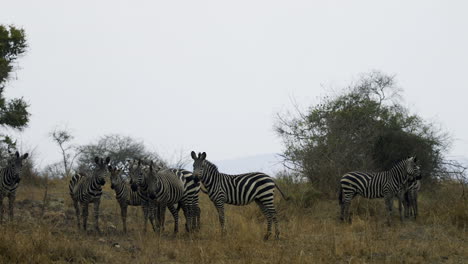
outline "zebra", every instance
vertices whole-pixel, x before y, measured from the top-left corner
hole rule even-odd
[[[417,199],[419,190],[420,192],[421,184],[420,177],[418,178],[417,176],[416,180],[410,183],[409,184],[408,188],[404,195],[403,200],[404,198],[405,212],[405,217],[409,217],[411,216],[415,218],[416,219],[418,215],[418,206]]]
[[[189,208],[187,208],[187,196],[185,196],[185,178],[178,170],[155,168],[155,167],[152,161],[149,168],[143,176],[146,180],[148,198],[152,201],[156,202],[159,206],[157,214],[160,231],[164,228],[164,217],[165,208],[167,207],[173,216],[174,220],[174,234],[178,233],[178,212],[174,205],[178,204],[182,207],[183,211],[188,213],[185,214],[188,226],[191,226]]]
[[[145,217],[149,216],[148,215],[148,208],[147,203],[144,197],[140,192],[132,190],[130,184],[125,181],[121,176],[122,170],[116,168],[108,165],[108,169],[110,172],[111,187],[115,192],[116,198],[119,204],[121,211],[121,215],[123,226],[123,232],[126,233],[127,231],[126,219],[128,206],[142,206],[143,212]],[[145,219],[146,224],[147,219]]]
[[[278,225],[277,215],[274,204],[274,191],[276,187],[286,201],[288,199],[270,176],[260,172],[254,172],[237,175],[224,174],[219,172],[217,166],[206,159],[206,152],[197,154],[192,150],[191,156],[194,161],[193,168],[193,175],[199,179],[206,189],[209,197],[218,211],[219,220],[221,227],[221,231],[224,236],[225,232],[225,227],[224,204],[240,205],[246,205],[254,201],[257,203],[267,220],[267,232],[264,237],[264,240],[268,240],[272,232],[272,222],[275,226],[275,236],[278,240],[280,233]]]
[[[174,173],[182,178],[180,179],[185,182],[184,191],[184,196],[186,196],[186,205],[187,209],[184,213],[189,220],[186,226],[186,231],[189,232],[195,230],[200,230],[200,217],[201,211],[199,205],[199,201],[200,181],[198,178],[193,176],[192,172],[182,169],[169,169]],[[178,210],[182,208],[181,206],[178,206]]]
[[[376,198],[384,198],[387,208],[387,221],[390,226],[393,203],[393,198],[401,193],[406,187],[408,181],[411,181],[420,174],[419,167],[416,163],[417,161],[416,157],[410,157],[399,162],[387,171],[373,173],[363,172],[350,172],[343,175],[340,181],[339,202],[341,209],[341,219],[350,221],[349,210],[351,200],[358,194],[363,197],[371,199]],[[400,206],[400,217],[402,220],[401,208]]]
[[[20,177],[21,171],[23,164],[22,162],[29,156],[28,152],[21,156],[17,150],[16,153],[8,159],[6,167],[0,169],[0,179],[1,183],[0,188],[0,223],[3,222],[3,199],[8,196],[9,202],[8,206],[9,210],[9,218],[12,222],[14,215],[14,203],[16,196],[16,191],[18,187],[19,183],[21,179]]]
[[[94,160],[97,166],[93,170],[90,176],[80,173],[75,173],[70,181],[69,186],[70,195],[72,199],[76,213],[78,229],[80,230],[80,210],[79,206],[81,205],[82,211],[83,228],[86,232],[87,227],[88,209],[89,202],[94,204],[95,225],[95,229],[98,233],[100,232],[98,223],[99,217],[99,210],[100,200],[102,193],[102,187],[105,183],[105,177],[108,169],[106,166],[110,161],[110,157],[107,157],[105,161],[103,159],[96,156]]]
[[[141,160],[130,160],[128,170],[130,180],[131,192],[138,193],[142,200],[142,204],[144,215],[144,232],[148,231],[147,230],[147,222],[149,218],[152,228],[156,232],[157,227],[155,221],[155,214],[159,212],[159,206],[153,201],[149,199],[148,194],[148,186],[146,177],[144,177],[148,169],[142,162]],[[156,217],[159,219],[159,216]]]

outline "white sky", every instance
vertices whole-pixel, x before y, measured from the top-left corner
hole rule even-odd
[[[468,157],[467,97],[468,93],[468,2],[463,1],[302,1],[99,1],[11,1],[1,0],[0,23],[20,26],[25,29],[30,47],[28,53],[19,60],[17,79],[10,82],[5,90],[8,98],[23,96],[31,105],[31,125],[20,136],[25,149],[36,148],[37,160],[40,165],[59,160],[59,153],[47,134],[56,127],[68,127],[76,137],[75,144],[85,144],[109,132],[128,135],[144,141],[151,148],[166,156],[182,151],[206,151],[213,161],[266,153],[282,152],[282,143],[272,130],[276,114],[291,108],[293,98],[304,108],[314,103],[328,91],[321,87],[339,87],[356,79],[360,73],[376,70],[395,75],[404,92],[405,103],[416,113],[428,120],[437,122],[455,138],[451,155]]]

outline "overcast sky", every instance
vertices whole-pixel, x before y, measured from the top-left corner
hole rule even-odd
[[[415,113],[430,121],[438,122],[455,140],[450,155],[468,157],[468,1],[462,1],[314,1],[102,1],[4,1],[0,5],[0,24],[15,24],[25,29],[29,45],[28,53],[20,59],[15,80],[10,81],[5,92],[8,98],[23,96],[30,104],[31,119],[29,127],[19,136],[24,149],[36,148],[36,159],[41,166],[59,160],[60,155],[47,134],[56,127],[69,127],[77,144],[89,143],[106,134],[113,133],[131,136],[144,141],[151,149],[170,156],[181,151],[206,151],[210,160],[221,160],[267,153],[280,153],[283,145],[273,130],[276,114],[292,108],[291,97],[303,108],[318,102],[318,98],[328,92],[324,87],[338,88],[358,78],[359,74],[375,70],[396,75],[399,86],[403,88],[404,103]]]

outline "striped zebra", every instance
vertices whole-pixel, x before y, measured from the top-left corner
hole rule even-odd
[[[339,203],[341,207],[341,219],[344,220],[350,221],[349,209],[351,201],[357,194],[369,199],[378,198],[384,198],[388,210],[387,220],[389,225],[391,223],[391,219],[393,204],[393,197],[398,196],[406,187],[408,181],[411,181],[420,174],[419,167],[416,163],[417,162],[416,157],[411,157],[397,163],[390,170],[381,172],[350,172],[342,176],[340,182]],[[400,217],[402,220],[401,208],[400,210]]]
[[[207,191],[209,197],[218,211],[222,234],[225,234],[225,227],[224,204],[240,205],[246,205],[254,201],[257,203],[267,220],[267,232],[264,238],[266,240],[271,236],[272,222],[275,226],[275,235],[278,240],[280,232],[279,230],[277,216],[274,204],[274,191],[276,187],[286,201],[287,199],[283,193],[276,184],[271,177],[263,173],[257,172],[248,173],[237,175],[231,175],[220,173],[215,165],[207,160],[205,151],[197,156],[193,150],[190,154],[194,161],[193,170],[193,174],[200,179]]]
[[[181,173],[176,173],[179,171],[174,171],[170,169],[162,169],[156,168],[152,161],[148,169],[143,177],[146,179],[148,198],[159,205],[159,209],[157,213],[160,230],[163,230],[164,226],[165,209],[167,207],[173,216],[174,220],[174,233],[178,233],[178,224],[179,220],[178,211],[173,205],[179,204],[182,208],[184,212],[188,212],[187,203],[187,196],[184,196],[185,192],[185,179]],[[186,213],[187,226],[190,226],[190,213]]]
[[[128,232],[127,231],[126,219],[128,206],[142,206],[143,212],[145,217],[145,223],[147,222],[148,212],[148,208],[147,203],[141,193],[137,191],[133,191],[129,183],[124,180],[121,176],[122,170],[116,168],[108,165],[108,169],[110,172],[111,188],[115,191],[115,195],[120,207],[124,233]]]
[[[0,178],[1,182],[0,189],[0,223],[3,222],[3,199],[8,196],[9,202],[8,206],[9,210],[9,218],[12,222],[14,215],[14,203],[16,196],[16,191],[21,180],[20,176],[23,163],[22,162],[29,156],[28,152],[21,156],[18,151],[8,159],[6,167],[0,169]]]
[[[142,204],[144,215],[144,231],[147,232],[147,223],[148,219],[149,219],[153,229],[156,232],[157,227],[155,221],[155,217],[159,219],[159,216],[155,216],[159,211],[159,207],[156,202],[152,201],[148,196],[148,185],[147,180],[144,176],[147,172],[148,168],[143,164],[141,160],[133,160],[129,162],[128,171],[130,180],[131,192],[138,193],[142,200]]]
[[[76,213],[78,229],[80,229],[80,204],[82,208],[82,212],[81,216],[83,221],[83,229],[87,230],[88,206],[90,203],[94,203],[95,228],[96,232],[100,232],[98,223],[99,217],[99,210],[100,200],[102,193],[102,187],[105,183],[105,178],[108,169],[107,164],[111,161],[108,156],[105,161],[101,158],[95,156],[95,160],[96,165],[90,176],[84,174],[78,173],[75,174],[70,181],[69,186],[70,195],[72,199]]]
[[[193,176],[192,172],[182,169],[169,169],[174,173],[180,177],[183,182],[185,182],[184,191],[184,195],[186,198],[186,207],[187,209],[184,214],[188,220],[188,223],[186,223],[186,231],[189,232],[195,230],[200,230],[200,215],[201,211],[199,205],[199,201],[200,181],[197,177]],[[178,206],[178,210],[182,208],[181,206]]]
[[[420,177],[414,181],[410,183],[409,184],[408,188],[404,195],[403,200],[404,198],[405,212],[405,217],[409,217],[411,216],[415,218],[416,219],[418,215],[418,205],[417,200],[419,190],[420,192],[421,184]]]

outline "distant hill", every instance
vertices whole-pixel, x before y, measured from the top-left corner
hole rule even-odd
[[[245,157],[234,159],[227,160],[213,161],[214,164],[216,164],[220,172],[231,174],[237,174],[249,172],[263,172],[272,176],[273,176],[279,171],[283,170],[284,168],[278,155],[273,153],[266,154],[262,154]]]

